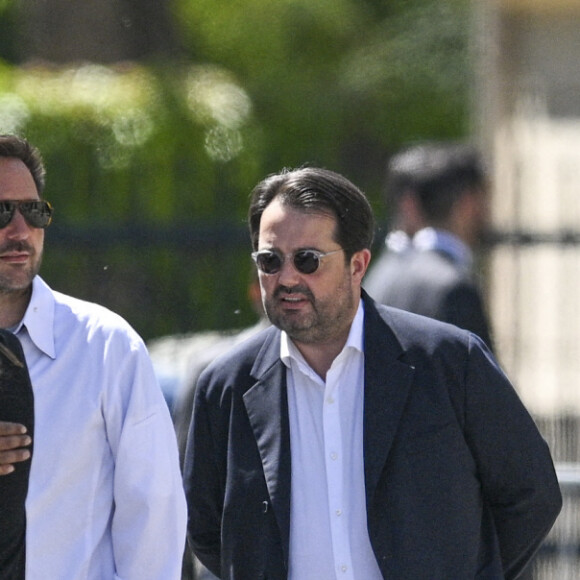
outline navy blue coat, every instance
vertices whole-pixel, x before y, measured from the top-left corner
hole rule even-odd
[[[431,319],[376,304],[363,292],[365,310],[364,463],[368,528],[372,547],[384,578],[400,580],[454,580],[515,578],[534,554],[551,527],[561,507],[561,497],[549,450],[518,396],[482,341],[471,333]],[[291,468],[286,369],[280,359],[280,332],[272,326],[215,361],[202,375],[198,383],[184,469],[185,485],[189,508],[189,541],[197,557],[214,573],[224,579],[281,580],[287,577]]]

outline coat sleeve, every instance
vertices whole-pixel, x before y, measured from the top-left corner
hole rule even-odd
[[[188,541],[191,548],[200,561],[216,576],[220,577],[221,561],[221,519],[223,507],[224,479],[220,475],[218,464],[219,453],[217,449],[217,443],[214,437],[208,409],[206,382],[207,373],[202,373],[196,389],[192,417],[184,459],[184,484],[188,508]]]
[[[549,449],[539,432],[534,422],[511,385],[488,350],[475,336],[471,337],[465,380],[464,423],[465,435],[477,464],[484,498],[493,515],[506,579],[515,579],[533,556],[552,526],[562,506],[562,498]]]

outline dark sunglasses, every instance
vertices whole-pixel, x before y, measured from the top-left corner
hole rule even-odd
[[[16,208],[17,208],[29,226],[36,228],[46,228],[52,222],[53,209],[51,205],[48,201],[40,200],[29,200],[15,201],[11,200],[7,201],[0,201],[0,229],[7,227],[13,218]]]
[[[319,268],[320,262],[323,258],[341,251],[343,248],[325,253],[315,250],[299,250],[287,256],[292,257],[294,268],[302,274],[312,274]],[[260,271],[266,274],[277,274],[281,269],[286,257],[279,252],[272,250],[260,250],[251,254],[252,258]]]

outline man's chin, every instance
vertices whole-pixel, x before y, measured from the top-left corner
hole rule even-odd
[[[289,337],[295,342],[306,344],[317,342],[315,335],[316,334],[312,327],[312,324],[299,324],[295,323],[290,323],[279,326],[280,329],[286,332]]]
[[[26,275],[28,276],[16,277],[8,277],[0,276],[0,292],[5,294],[12,293],[16,294],[21,293],[28,290],[32,283],[33,276]]]
[[[308,321],[305,321],[304,313],[298,310],[292,309],[288,310],[278,310],[272,318],[278,323],[279,323],[280,327],[289,328],[295,328],[297,331],[307,326],[308,326]]]

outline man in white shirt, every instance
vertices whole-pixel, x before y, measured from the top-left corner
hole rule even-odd
[[[24,140],[13,136],[0,136],[0,327],[12,330],[21,342],[30,373],[35,403],[35,429],[28,495],[26,501],[26,579],[107,580],[179,579],[185,535],[186,508],[181,481],[176,440],[168,409],[158,385],[143,341],[123,319],[105,308],[55,292],[38,276],[43,251],[44,229],[51,223],[52,207],[41,198],[44,186],[44,168],[39,152]],[[30,439],[20,424],[0,423],[0,476],[9,477],[18,462],[28,460]]]
[[[184,477],[189,509],[189,541],[198,558],[219,578],[233,580],[352,580],[513,579],[519,574],[553,524],[562,502],[550,454],[534,423],[488,349],[474,334],[434,320],[377,304],[360,287],[369,261],[374,225],[371,208],[363,193],[345,178],[326,169],[304,168],[269,176],[253,190],[249,215],[250,231],[265,310],[273,326],[257,334],[210,364],[198,381],[185,460]]]

